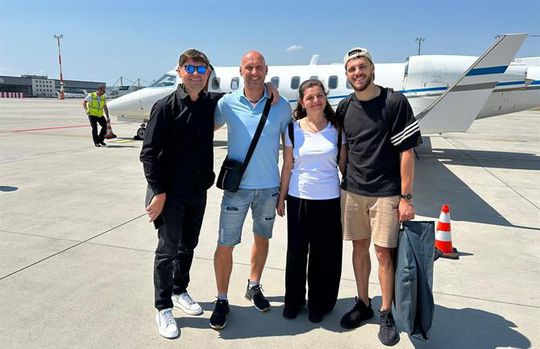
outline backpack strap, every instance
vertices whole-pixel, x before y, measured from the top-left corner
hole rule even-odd
[[[343,121],[345,117],[346,112],[351,101],[353,96],[353,94],[350,94],[342,100],[340,101],[336,110],[336,116]]]
[[[387,93],[385,101],[385,107],[383,115],[383,117],[387,127],[391,129],[392,123],[390,120],[390,109],[391,107],[390,102],[390,98],[394,91],[392,88],[386,88],[387,92],[385,93]]]
[[[288,132],[289,138],[291,141],[293,149],[294,147],[294,125],[292,122],[288,124]]]
[[[340,127],[336,129],[338,134],[337,137],[337,151],[338,149],[337,156],[337,163],[339,167],[340,155],[342,143],[342,128]]]

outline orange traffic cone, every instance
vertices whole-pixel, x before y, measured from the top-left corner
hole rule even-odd
[[[444,204],[441,209],[441,213],[437,225],[435,236],[435,247],[442,253],[441,257],[445,258],[454,259],[459,259],[458,250],[452,246],[451,233],[450,212],[448,204]]]
[[[107,120],[107,125],[105,138],[108,139],[112,139],[118,137],[113,133],[111,125],[110,120]]]

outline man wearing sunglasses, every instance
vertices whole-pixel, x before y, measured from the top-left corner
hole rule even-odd
[[[198,315],[203,313],[201,306],[191,298],[187,290],[190,279],[189,273],[193,258],[194,250],[197,245],[206,205],[207,189],[214,183],[213,160],[214,112],[218,100],[225,94],[207,92],[208,80],[212,69],[209,60],[205,54],[195,49],[189,49],[180,55],[177,71],[182,83],[175,92],[155,103],[151,112],[140,156],[148,184],[146,212],[158,231],[158,244],[155,252],[154,271],[155,306],[158,311],[156,319],[160,335],[167,338],[176,338],[179,332],[172,311],[174,305],[190,315]],[[277,95],[277,90],[271,88],[271,93]]]
[[[342,119],[347,140],[347,171],[343,179],[341,196],[343,232],[344,240],[351,240],[353,244],[353,263],[358,295],[354,308],[341,318],[341,326],[348,329],[356,328],[374,315],[368,294],[369,278],[371,267],[369,247],[372,240],[378,262],[378,273],[382,296],[379,318],[380,328],[378,337],[383,345],[395,345],[399,340],[391,310],[394,285],[394,269],[392,259],[393,250],[397,247],[399,228],[399,222],[413,219],[415,214],[412,198],[412,192],[414,173],[414,159],[413,148],[421,143],[420,130],[411,107],[403,94],[374,84],[375,70],[371,54],[364,48],[353,48],[344,56],[345,74],[355,92],[340,102],[336,115]]]
[[[213,183],[215,176],[213,170],[213,147],[214,125],[213,115],[216,104],[223,94],[219,93],[209,93],[205,91],[210,73],[210,62],[204,53],[190,48],[180,55],[177,71],[182,83],[176,91],[155,103],[151,111],[150,118],[143,142],[140,158],[148,184],[146,210],[150,221],[154,222],[158,235],[158,244],[155,252],[154,271],[155,306],[158,311],[156,319],[160,335],[167,338],[174,338],[178,336],[178,328],[172,312],[173,305],[190,315],[200,315],[203,311],[199,304],[192,299],[187,290],[190,279],[189,273],[193,258],[194,250],[197,245],[207,200],[207,190]]]

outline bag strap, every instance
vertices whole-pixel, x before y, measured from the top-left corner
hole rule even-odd
[[[339,167],[340,155],[342,143],[342,129],[343,128],[339,127],[337,128],[336,129],[338,134],[337,137],[337,164]]]
[[[336,111],[337,116],[343,121],[345,117],[346,112],[350,103],[352,99],[352,94],[350,94],[338,104]]]
[[[392,125],[392,123],[390,119],[390,107],[391,109],[390,102],[390,97],[394,92],[395,91],[391,88],[386,88],[387,92],[385,103],[385,107],[383,115],[383,117],[387,127],[390,129]]]
[[[292,122],[288,124],[288,135],[290,140],[292,144],[293,149],[294,147],[294,125]]]
[[[242,173],[244,173],[247,167],[252,156],[261,134],[268,116],[273,96],[268,97],[260,120],[257,128],[245,158],[243,164],[242,169]]]

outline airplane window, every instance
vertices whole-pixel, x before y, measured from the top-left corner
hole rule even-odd
[[[346,85],[347,89],[352,89],[352,87],[348,79],[346,79]]]
[[[230,84],[231,90],[235,90],[239,88],[239,79],[240,78],[236,77],[231,80],[231,86]],[[218,84],[219,86],[219,83]]]
[[[296,76],[293,76],[291,80],[291,89],[295,90],[298,89],[300,82],[300,77]]]
[[[214,77],[213,76],[211,84],[211,88],[214,90],[218,90],[220,87],[220,78]]]
[[[175,85],[176,80],[176,76],[174,75],[164,74],[166,75],[164,75],[149,86],[150,87],[162,87],[171,86]]]
[[[315,76],[311,76],[310,79],[318,80],[319,79],[318,76],[314,75]]]
[[[333,75],[329,77],[328,82],[328,87],[329,89],[333,89],[337,88],[338,82],[338,77],[334,75]]]
[[[275,76],[277,77],[273,77],[271,78],[271,82],[277,90],[278,87],[279,89],[279,77]]]

